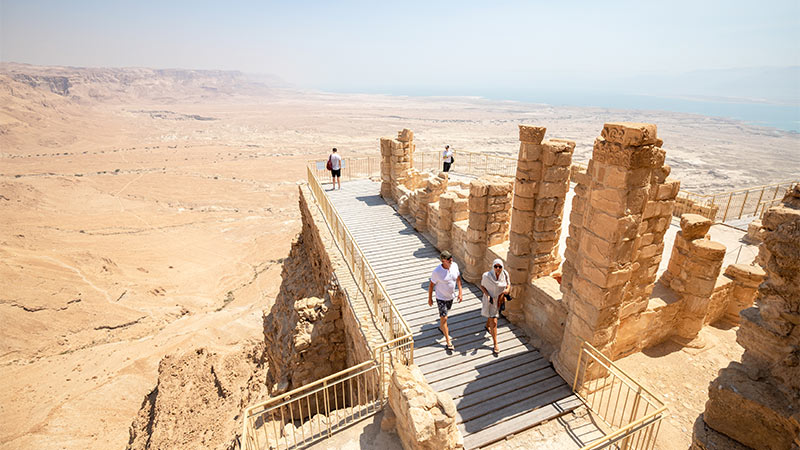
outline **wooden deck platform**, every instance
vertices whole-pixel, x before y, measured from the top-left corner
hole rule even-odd
[[[501,317],[498,324],[498,342],[501,349],[499,356],[492,355],[492,338],[484,329],[485,318],[480,315],[480,288],[464,282],[464,301],[452,307],[448,321],[455,352],[446,351],[443,337],[438,330],[437,306],[427,307],[428,276],[439,263],[437,249],[418,233],[390,206],[379,195],[379,183],[366,180],[345,181],[341,190],[326,192],[412,330],[415,343],[414,360],[434,389],[450,393],[454,398],[458,412],[458,423],[466,449],[479,448],[547,420],[555,418],[578,407],[581,403],[566,383],[532,345],[528,344],[523,331]]]

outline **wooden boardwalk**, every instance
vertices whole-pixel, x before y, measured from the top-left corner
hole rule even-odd
[[[344,182],[343,189],[326,192],[412,330],[415,345],[414,360],[434,389],[450,393],[454,398],[458,412],[458,423],[466,448],[479,448],[547,420],[560,416],[579,406],[581,402],[537,349],[528,343],[523,331],[501,317],[498,324],[499,357],[492,355],[492,338],[484,329],[485,318],[480,315],[480,288],[464,282],[464,301],[453,305],[448,321],[455,352],[446,351],[443,337],[438,330],[437,306],[427,307],[428,276],[439,263],[437,249],[418,233],[390,206],[379,195],[379,183],[366,180]]]

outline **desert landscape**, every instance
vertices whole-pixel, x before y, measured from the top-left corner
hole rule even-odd
[[[546,126],[550,136],[576,140],[575,162],[586,162],[602,124],[613,120],[656,123],[673,177],[680,180],[682,189],[704,194],[793,179],[800,173],[800,134],[725,119],[669,112],[566,107],[472,98],[339,94],[295,89],[277,80],[254,79],[237,72],[213,71],[51,67],[5,63],[0,66],[0,359],[0,374],[5,381],[0,397],[0,448],[123,448],[133,441],[131,426],[157,382],[160,369],[197,367],[199,396],[215,364],[197,361],[250,351],[262,337],[262,311],[269,309],[281,286],[281,269],[300,226],[296,185],[305,183],[307,161],[325,158],[332,146],[338,148],[343,158],[379,155],[379,138],[408,127],[414,130],[418,150],[437,150],[448,144],[458,150],[516,156],[519,124]],[[691,442],[691,424],[702,410],[707,384],[727,362],[741,355],[733,330],[722,328],[704,332],[715,345],[701,355],[668,348],[635,355],[622,366],[650,377],[656,390],[671,393],[665,400],[677,406],[664,434],[681,449]],[[175,406],[207,426],[187,434],[186,449],[200,445],[225,448],[240,425],[238,403],[214,414],[196,410],[202,398],[177,398]],[[664,362],[666,369],[651,374],[653,358]],[[217,435],[206,441],[191,440],[206,432]]]

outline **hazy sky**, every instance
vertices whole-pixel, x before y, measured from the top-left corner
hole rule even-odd
[[[0,0],[0,60],[40,64],[86,66],[138,66],[160,68],[233,69],[254,73],[272,73],[298,86],[335,89],[372,90],[387,86],[458,87],[565,82],[590,85],[606,80],[641,74],[678,74],[695,70],[800,65],[800,0],[776,1],[512,1],[437,1],[371,2],[327,1],[244,2],[166,1],[16,1]]]

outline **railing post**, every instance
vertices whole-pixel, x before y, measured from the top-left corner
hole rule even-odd
[[[761,205],[761,201],[763,197],[764,192],[766,188],[766,186],[762,186],[761,192],[759,196],[759,198],[756,204],[755,216],[758,216],[759,213],[758,210]]]
[[[746,203],[749,194],[749,190],[747,191],[745,191],[745,196],[742,203],[742,207],[740,208],[740,212],[738,218],[739,219],[741,219]]]
[[[733,194],[733,192],[731,192],[729,196],[729,200],[728,200],[726,208],[724,213],[723,216],[722,222],[725,222],[727,218],[728,211],[732,200]]]

